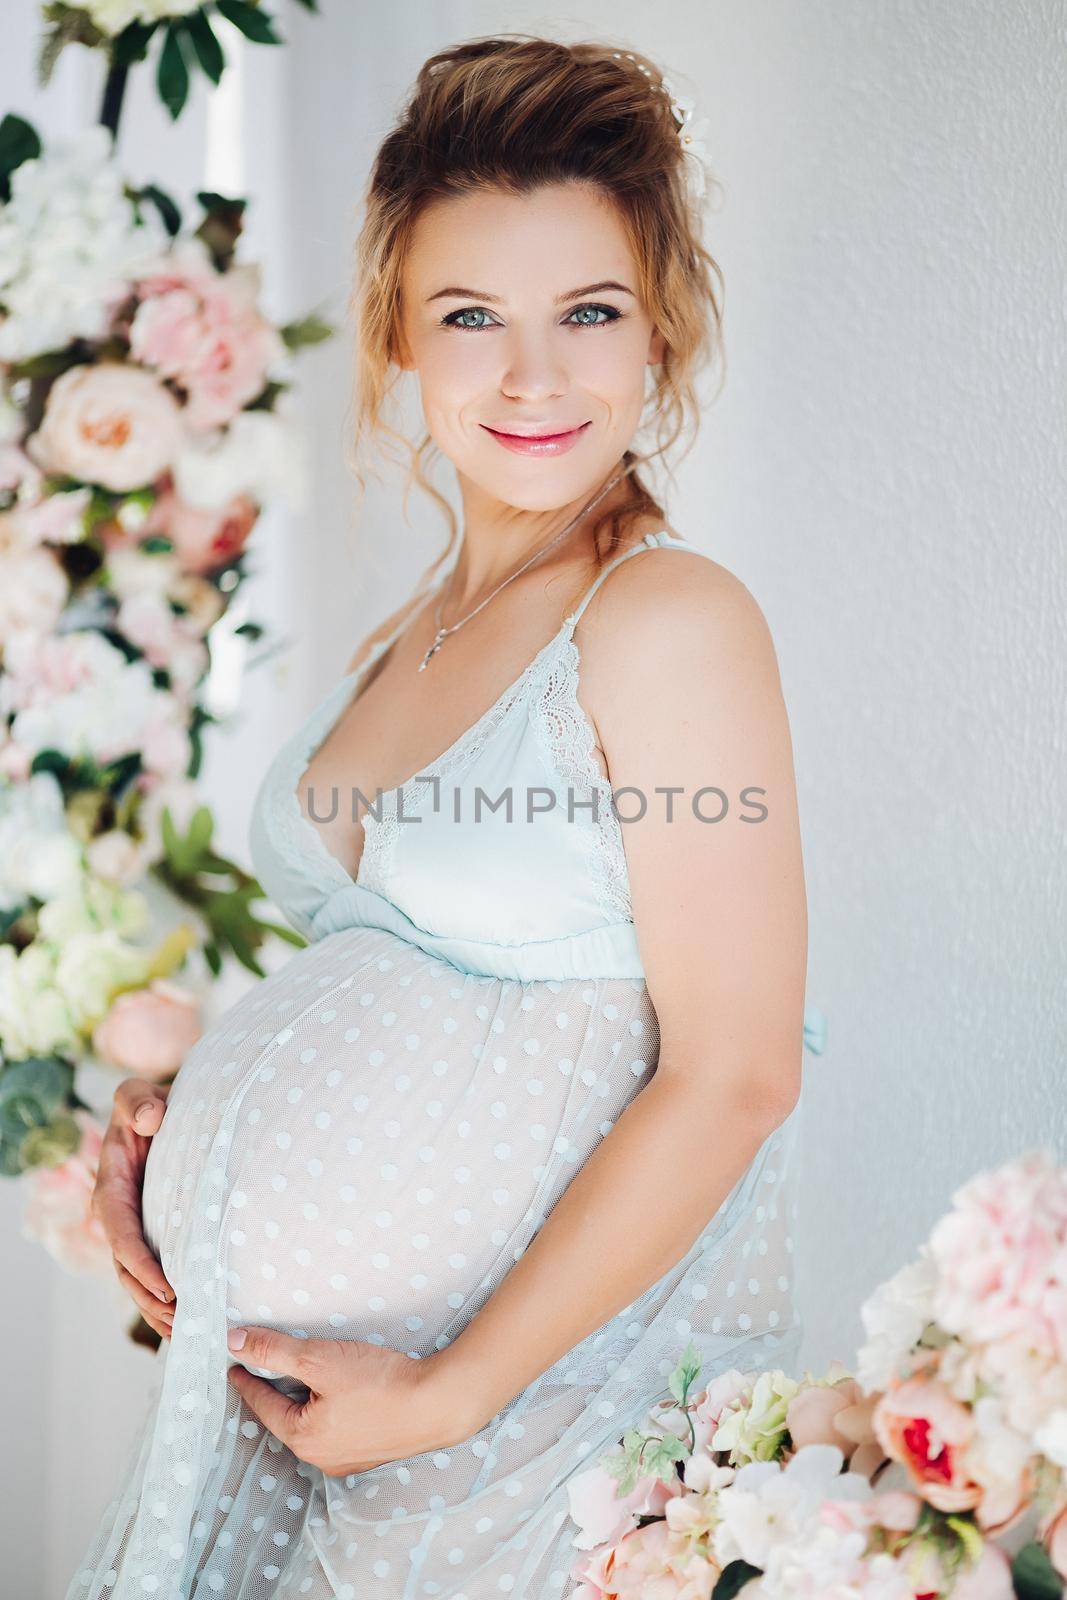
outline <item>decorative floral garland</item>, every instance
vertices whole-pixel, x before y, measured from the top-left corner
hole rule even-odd
[[[191,952],[201,958],[208,984],[229,955],[262,976],[257,952],[271,934],[302,945],[294,931],[255,914],[262,892],[254,877],[214,850],[212,816],[196,792],[203,729],[216,718],[203,699],[213,643],[224,631],[257,641],[263,628],[226,616],[245,576],[245,547],[263,506],[280,497],[299,504],[304,476],[303,449],[287,409],[291,353],[332,333],[317,316],[278,329],[259,307],[259,269],[235,260],[244,203],[202,193],[203,220],[185,232],[175,203],[156,189],[131,190],[114,167],[111,135],[101,126],[46,156],[30,126],[10,116],[0,126],[0,1174],[28,1177],[27,1227],[66,1267],[110,1270],[110,1251],[87,1211],[101,1135],[87,1087],[95,1074],[112,1093],[118,1071],[170,1081],[200,1030],[198,996],[172,979]],[[148,891],[185,915],[162,938],[146,946],[152,907]]]

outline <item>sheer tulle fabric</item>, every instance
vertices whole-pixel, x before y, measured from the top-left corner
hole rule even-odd
[[[144,1191],[145,1230],[177,1292],[178,1313],[156,1394],[123,1489],[108,1511],[69,1596],[222,1596],[239,1600],[299,1594],[313,1600],[486,1600],[503,1595],[565,1599],[575,1589],[566,1482],[644,1415],[689,1338],[714,1372],[792,1362],[800,1333],[792,1292],[792,1156],[800,1107],[776,1130],[682,1261],[460,1445],[342,1478],[325,1476],[266,1433],[226,1379],[228,1324],[255,1323],[306,1336],[369,1339],[425,1357],[455,1336],[513,1266],[578,1168],[656,1069],[659,1027],[642,980],[517,981],[469,975],[381,929],[351,928],[307,948],[248,993],[186,1058],[149,1156]],[[260,1371],[288,1395],[307,1393],[292,1377]],[[664,1189],[686,1175],[663,1173]]]
[[[690,1338],[704,1360],[703,1382],[729,1367],[792,1366],[801,1334],[792,1296],[793,1169],[800,1105],[770,1137],[682,1260],[461,1444],[345,1477],[325,1477],[264,1430],[228,1381],[227,1325],[247,1322],[303,1336],[370,1340],[423,1357],[448,1344],[483,1305],[531,1241],[584,1161],[658,1068],[659,1026],[643,977],[620,825],[610,805],[551,810],[523,832],[497,820],[457,824],[450,812],[417,804],[419,826],[371,828],[355,883],[301,815],[294,790],[308,760],[359,686],[359,672],[341,682],[274,756],[254,803],[250,839],[259,882],[310,943],[227,1012],[186,1057],[148,1155],[143,1202],[144,1229],[178,1294],[173,1338],[159,1350],[160,1381],[128,1472],[68,1590],[67,1600],[208,1600],[307,1596],[311,1600],[566,1600],[575,1590],[567,1484],[648,1412]],[[537,786],[605,795],[577,688],[580,658],[573,632],[590,597],[619,562],[695,546],[652,532],[606,565],[579,605],[523,674],[431,770],[466,789]],[[263,1372],[286,1394],[306,1394],[291,1376]],[[658,1174],[664,1196],[687,1173]]]

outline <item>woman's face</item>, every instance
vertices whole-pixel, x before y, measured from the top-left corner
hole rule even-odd
[[[544,511],[579,499],[609,475],[631,443],[644,408],[646,367],[663,359],[663,342],[638,298],[636,267],[621,222],[610,200],[588,185],[549,184],[522,198],[493,190],[433,203],[419,218],[401,276],[403,367],[417,371],[427,431],[464,480],[508,506]],[[509,433],[572,436],[540,447],[514,447],[498,436]]]

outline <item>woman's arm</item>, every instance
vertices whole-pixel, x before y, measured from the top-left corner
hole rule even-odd
[[[687,1253],[769,1134],[787,1116],[799,1095],[807,953],[806,907],[790,735],[773,644],[759,605],[740,581],[704,556],[673,551],[668,558],[632,559],[600,590],[583,646],[581,698],[594,720],[623,816],[646,815],[623,827],[635,920],[648,988],[661,1027],[658,1068],[573,1179],[522,1257],[453,1344],[426,1362],[425,1379],[444,1411],[459,1412],[472,1433],[565,1353],[641,1294]],[[664,788],[674,789],[672,821]]]

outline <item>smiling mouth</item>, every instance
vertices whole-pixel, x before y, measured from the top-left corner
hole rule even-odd
[[[518,432],[494,428],[483,424],[487,431],[503,438],[542,442],[547,442],[565,438],[591,425],[588,421],[571,428],[557,431],[541,432]]]

